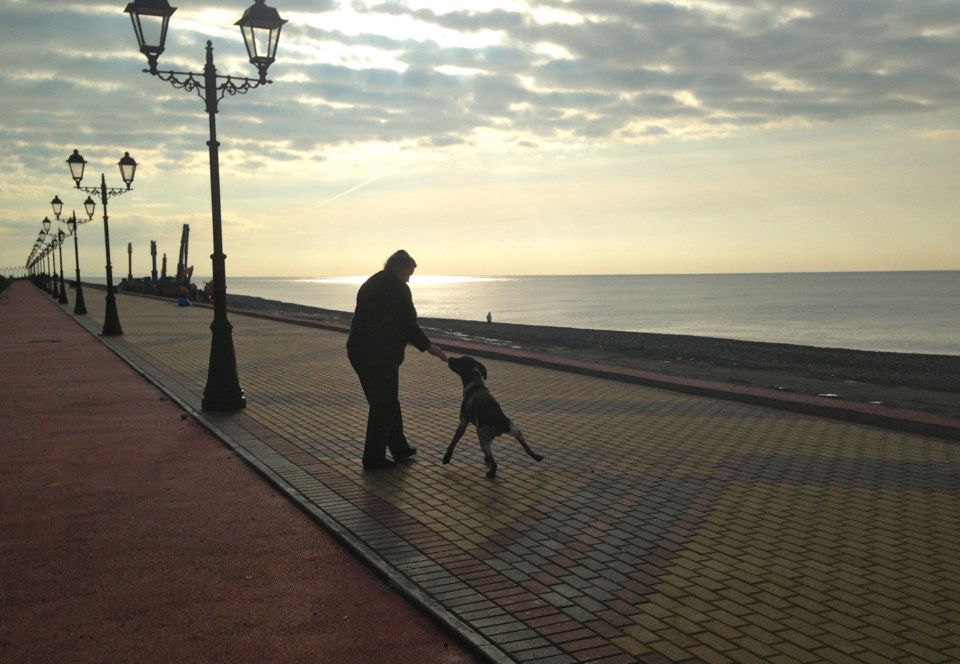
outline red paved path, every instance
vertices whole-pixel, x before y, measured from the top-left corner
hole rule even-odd
[[[266,661],[357,662],[473,662],[475,658],[410,605],[198,425],[62,311],[50,298],[23,281],[0,293],[0,469],[0,662],[107,661],[169,662]]]

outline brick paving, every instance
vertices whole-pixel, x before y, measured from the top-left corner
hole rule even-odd
[[[420,450],[414,461],[387,472],[363,473],[360,464],[367,406],[346,357],[343,332],[231,313],[240,379],[249,403],[245,411],[229,414],[200,412],[210,344],[211,309],[120,293],[117,306],[125,335],[103,340],[431,615],[460,633],[492,662],[960,662],[960,445],[951,440],[711,398],[488,358],[489,386],[544,461],[536,464],[507,436],[493,446],[500,466],[496,480],[488,480],[472,428],[447,467],[440,461],[458,423],[460,379],[434,358],[411,351],[401,371],[401,396],[408,439]],[[102,291],[86,291],[89,315],[77,319],[96,333],[102,325]],[[454,355],[458,345],[442,343]]]

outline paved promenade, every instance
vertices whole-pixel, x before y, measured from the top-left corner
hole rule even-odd
[[[210,349],[210,308],[119,294],[118,310],[125,335],[102,340],[435,619],[454,630],[488,660],[504,662],[957,662],[960,654],[960,443],[938,438],[487,358],[488,385],[545,461],[536,464],[508,437],[494,443],[500,474],[488,481],[472,428],[447,467],[440,460],[458,422],[460,382],[440,361],[412,351],[400,375],[407,438],[420,450],[413,462],[389,471],[363,473],[360,462],[367,405],[344,353],[344,332],[231,313],[240,378],[249,404],[241,413],[222,414],[199,411]],[[77,320],[95,333],[102,327],[103,291],[86,290],[87,316]],[[116,394],[117,419],[125,415],[123,394]],[[473,349],[442,343],[451,355]]]
[[[388,660],[404,664],[465,664],[480,660],[448,632],[417,609],[214,437],[31,284],[23,282],[0,293],[0,561],[0,662],[14,664],[107,662],[148,664],[195,663],[332,662],[354,664]]]

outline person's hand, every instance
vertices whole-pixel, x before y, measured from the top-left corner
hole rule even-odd
[[[447,356],[445,352],[440,348],[435,345],[431,344],[427,351],[434,356],[447,363]]]

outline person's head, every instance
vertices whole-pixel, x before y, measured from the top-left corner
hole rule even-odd
[[[388,258],[384,265],[384,269],[394,273],[405,282],[407,282],[417,266],[415,260],[403,249],[397,251]]]

